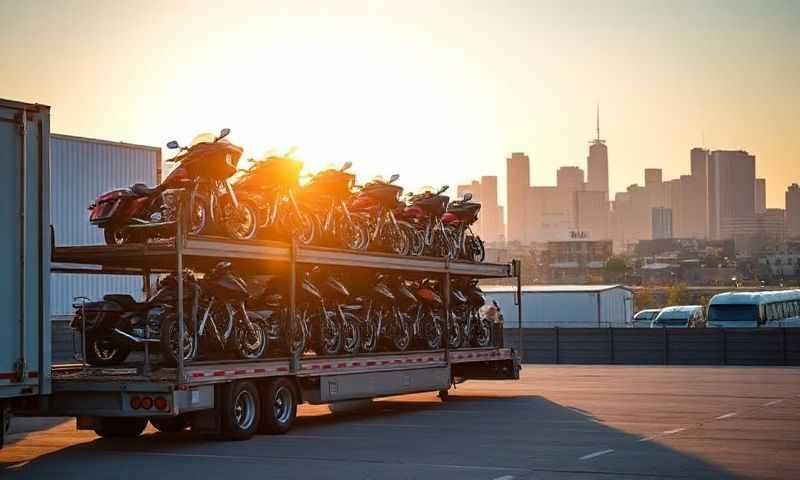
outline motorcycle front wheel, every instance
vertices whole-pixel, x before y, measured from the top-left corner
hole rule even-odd
[[[395,351],[403,352],[407,350],[412,340],[411,328],[405,314],[401,312],[396,315],[392,322],[392,328],[390,329],[393,347]]]
[[[358,319],[355,315],[349,312],[344,312],[342,326],[342,351],[346,354],[358,354],[361,344],[361,332]]]
[[[210,215],[209,210],[209,203],[204,195],[196,195],[191,206],[190,217],[191,227],[189,233],[196,235],[208,234],[210,229],[210,223],[209,219]]]
[[[422,255],[425,246],[424,233],[416,228],[410,223],[403,221],[399,221],[398,224],[408,240],[408,249],[406,254],[412,256],[418,256]]]
[[[239,358],[247,360],[255,360],[263,357],[268,347],[268,339],[267,334],[268,326],[266,321],[261,317],[251,312],[247,312],[248,318],[252,327],[250,329],[243,321],[238,324],[236,328],[236,353]]]
[[[297,213],[291,210],[291,207],[286,207],[290,210],[283,219],[283,227],[287,233],[299,243],[303,245],[310,245],[316,240],[318,229],[317,223],[313,215],[302,209]]]
[[[486,347],[491,344],[492,328],[492,324],[490,320],[484,317],[479,319],[473,319],[473,322],[477,321],[475,328],[474,336],[472,338],[472,344],[477,347]]]
[[[441,317],[439,313],[428,307],[423,313],[423,317],[420,319],[421,323],[420,328],[420,338],[423,348],[434,350],[441,348],[442,342],[442,338]]]
[[[316,329],[315,340],[315,352],[319,355],[336,355],[340,353],[342,346],[342,328],[338,321],[334,312],[326,311],[324,315],[328,318],[322,318],[319,314],[315,318]]]
[[[372,353],[377,349],[378,341],[377,325],[373,318],[367,318],[360,322],[361,334],[361,351],[365,353]]]
[[[467,260],[475,262],[483,262],[485,258],[485,246],[483,241],[479,237],[472,235],[468,235],[465,240],[466,246],[466,254]]]
[[[171,314],[161,321],[160,328],[160,344],[162,363],[171,366],[176,365],[182,349],[184,363],[194,359],[197,353],[197,346],[194,339],[194,336],[188,327],[187,322],[184,321],[184,334],[182,343],[179,340],[177,315]]]
[[[121,245],[130,242],[129,236],[126,231],[126,226],[111,226],[109,225],[103,229],[105,243],[108,245]]]
[[[455,312],[452,311],[450,321],[448,327],[448,344],[449,348],[453,349],[457,349],[461,347],[464,339],[464,325],[459,321],[457,316]]]
[[[356,221],[356,217],[352,217],[352,224],[343,214],[337,219],[336,232],[338,241],[344,248],[357,251],[364,249],[368,242],[367,238],[368,234],[366,229],[363,225]]]
[[[384,227],[382,234],[383,238],[383,243],[390,253],[392,253],[403,256],[408,255],[410,242],[404,230],[399,227],[395,228],[392,224],[389,224]]]
[[[258,224],[256,210],[250,202],[244,201],[239,203],[239,208],[234,211],[225,223],[226,230],[229,237],[238,240],[249,240],[255,238]]]

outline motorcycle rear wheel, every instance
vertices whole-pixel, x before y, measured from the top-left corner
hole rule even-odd
[[[479,319],[473,319],[473,321],[478,320],[474,330],[474,334],[472,337],[472,345],[476,347],[486,347],[491,344],[492,336],[492,324],[490,320],[484,317]]]
[[[123,363],[130,353],[130,348],[116,343],[110,337],[86,335],[86,360],[90,365],[97,366],[106,366],[117,365]]]
[[[107,245],[119,245],[127,243],[130,243],[129,235],[125,231],[125,226],[108,226],[104,228],[104,240]]]

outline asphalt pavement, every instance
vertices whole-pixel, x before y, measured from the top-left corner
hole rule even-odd
[[[469,382],[458,386],[444,403],[432,392],[336,406],[303,406],[294,429],[284,436],[258,436],[242,443],[209,440],[191,433],[161,434],[151,429],[135,440],[100,439],[91,432],[76,432],[73,419],[30,420],[15,419],[9,446],[0,452],[0,477],[76,479],[234,478],[371,479],[459,479],[474,480],[662,478],[800,478],[800,369],[773,367],[712,367],[544,366],[525,365],[521,381]]]

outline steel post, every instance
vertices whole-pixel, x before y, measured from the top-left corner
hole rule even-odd
[[[519,358],[524,360],[523,337],[523,328],[522,315],[523,313],[521,289],[521,261],[515,258],[512,262],[517,282],[515,296],[515,305],[517,306],[518,322],[518,340]]]
[[[290,249],[289,276],[289,329],[288,336],[289,334],[288,345],[291,347],[295,333],[298,328],[303,329],[298,323],[296,308],[296,294],[297,274],[296,270],[297,264],[297,246],[296,239],[292,238]],[[300,366],[300,357],[304,352],[293,351],[290,365],[290,371],[295,372],[299,370]]]
[[[184,373],[184,338],[185,334],[184,315],[184,293],[183,270],[183,244],[184,240],[183,236],[184,208],[183,210],[184,190],[179,190],[177,194],[176,231],[175,240],[176,260],[177,282],[177,311],[178,339],[177,364],[176,379],[179,387],[185,383]]]

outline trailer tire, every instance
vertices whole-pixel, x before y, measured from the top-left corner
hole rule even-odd
[[[447,402],[449,399],[449,389],[442,389],[438,391],[438,396],[442,402]]]
[[[221,420],[221,439],[237,441],[249,439],[254,435],[259,426],[261,415],[261,402],[258,388],[250,381],[239,381],[221,386],[221,406],[219,412]]]
[[[296,417],[299,396],[294,384],[289,379],[281,377],[270,380],[264,383],[261,388],[262,394],[262,409],[261,424],[259,429],[260,433],[271,434],[285,434],[290,430]]]
[[[188,419],[184,414],[172,417],[159,417],[151,418],[150,422],[159,432],[166,433],[173,433],[182,431],[188,428],[190,424]]]
[[[93,429],[97,435],[104,438],[135,438],[142,434],[147,425],[147,418],[104,417],[101,417],[99,421],[100,427]]]
[[[5,436],[10,426],[10,411],[7,406],[6,402],[0,400],[0,448],[4,447]]]

